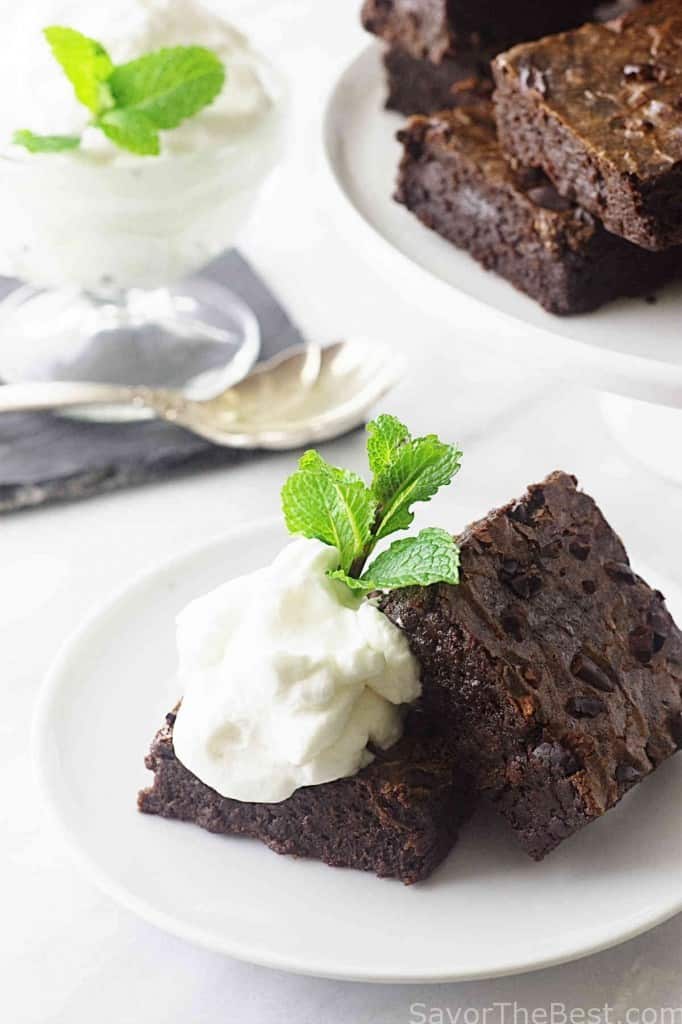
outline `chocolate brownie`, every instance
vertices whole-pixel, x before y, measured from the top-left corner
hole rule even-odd
[[[375,761],[355,776],[316,786],[299,788],[288,800],[272,804],[247,803],[225,798],[199,780],[175,756],[173,745],[174,712],[169,714],[164,726],[157,734],[144,764],[154,773],[153,786],[139,793],[138,806],[143,812],[195,823],[213,833],[249,836],[260,840],[278,853],[319,859],[332,866],[351,867],[374,872],[381,877],[395,877],[409,884],[425,879],[447,855],[456,840],[458,828],[473,809],[474,790],[448,756],[442,739],[431,734],[429,724],[416,708],[408,719],[402,740],[388,752],[377,751]]]
[[[596,218],[559,195],[541,171],[514,170],[505,159],[497,141],[491,104],[411,119],[399,136],[405,148],[400,167],[396,199],[417,215],[422,222],[459,247],[468,250],[484,267],[495,271],[553,313],[565,315],[589,311],[617,297],[649,293],[682,267],[682,253],[678,249],[653,254],[607,232]]]
[[[421,665],[424,714],[449,728],[456,762],[472,775],[513,827],[525,851],[538,860],[582,827],[602,815],[679,748],[682,742],[682,635],[667,611],[663,595],[652,589],[631,569],[625,549],[591,497],[577,490],[575,478],[558,471],[528,490],[524,496],[469,527],[461,537],[462,583],[457,587],[442,585],[393,592],[382,601],[385,613],[404,630]]]
[[[408,115],[443,110],[478,102],[491,96],[493,88],[489,56],[482,58],[474,54],[445,59],[438,64],[415,58],[397,47],[390,47],[384,54],[384,63],[388,88],[386,108]]]
[[[594,0],[555,0],[541,4],[533,0],[461,0],[365,0],[362,10],[362,23],[367,30],[416,58],[438,62],[459,53],[491,47],[498,51],[522,40],[533,39],[579,25],[593,15],[597,5]]]
[[[502,149],[522,165],[543,168],[560,192],[600,218],[608,230],[648,249],[662,249],[682,242],[682,3],[678,0],[658,0],[612,22],[585,25],[577,30],[518,46],[496,58],[494,65],[497,121]]]

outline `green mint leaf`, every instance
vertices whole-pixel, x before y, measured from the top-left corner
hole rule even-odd
[[[44,34],[55,58],[59,63],[73,86],[77,99],[96,115],[112,105],[112,100],[107,81],[113,70],[113,64],[104,47],[98,42],[71,28],[59,26],[50,26],[44,30]]]
[[[462,452],[457,446],[445,444],[433,434],[421,438],[406,440],[395,448],[391,461],[375,476],[372,489],[379,506],[378,523],[375,531],[377,541],[396,531],[408,528],[414,520],[414,513],[410,510],[415,503],[429,501],[442,486],[448,485],[460,468]]]
[[[332,579],[342,582],[353,591],[363,594],[369,594],[372,590],[379,589],[366,579],[350,575],[342,569],[332,570],[327,572],[327,576]]]
[[[367,451],[370,468],[375,478],[383,472],[392,464],[399,448],[411,438],[407,427],[394,416],[384,414],[367,424]]]
[[[113,109],[102,115],[97,121],[97,125],[111,141],[118,146],[136,154],[146,156],[154,156],[160,154],[160,141],[156,127],[145,114],[132,110],[123,110]]]
[[[39,135],[25,129],[16,131],[13,136],[13,142],[24,147],[32,153],[52,153],[72,150],[79,147],[81,140],[79,136],[54,135]]]
[[[426,586],[440,582],[455,584],[459,583],[459,549],[454,539],[447,531],[436,528],[429,528],[421,531],[417,536],[395,541],[387,550],[379,554],[363,575],[363,580],[371,582],[376,589],[395,589],[413,585]]]
[[[331,578],[340,579],[353,589],[368,592],[374,590],[390,590],[413,586],[426,586],[441,582],[456,585],[459,581],[459,550],[452,536],[442,529],[431,528],[421,531],[418,535],[393,542],[389,548],[378,555],[359,580],[338,571],[330,573]]]
[[[349,572],[355,561],[362,559],[372,542],[372,526],[376,512],[376,505],[369,488],[356,474],[331,466],[315,451],[308,451],[300,458],[298,470],[286,481],[282,490],[282,506],[287,527],[291,533],[317,539],[338,549],[342,570]]]
[[[181,121],[194,115],[213,101],[223,88],[226,72],[221,61],[211,50],[197,46],[187,46],[162,49],[116,67],[109,78],[109,86],[117,108],[146,116],[157,130],[165,130],[177,127]]]

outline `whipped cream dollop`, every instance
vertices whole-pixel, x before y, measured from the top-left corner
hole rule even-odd
[[[403,633],[368,601],[355,597],[345,585],[326,577],[327,570],[338,565],[338,552],[316,540],[299,539],[287,545],[268,567],[231,581],[188,605],[177,618],[179,677],[183,695],[173,733],[176,756],[198,778],[224,796],[244,801],[277,802],[286,799],[298,788],[353,775],[374,760],[368,744],[387,749],[401,737],[405,705],[420,696],[419,668]]]
[[[98,130],[88,126],[90,112],[77,101],[70,83],[53,56],[41,30],[53,23],[74,28],[102,43],[116,65],[162,47],[198,44],[212,49],[226,65],[227,77],[223,90],[212,104],[174,130],[162,133],[162,156],[173,156],[214,145],[248,129],[267,112],[271,104],[262,62],[241,32],[197,0],[118,0],[114,3],[85,0],[31,0],[8,14],[3,26],[3,59],[0,63],[0,85],[7,100],[0,109],[0,135],[7,146],[15,130],[26,128],[40,134],[82,134],[81,149],[60,155],[60,159],[81,160],[88,157],[125,163],[138,158],[116,147]],[[20,147],[11,147],[13,153],[19,155]]]
[[[114,3],[89,0],[31,0],[5,12],[0,84],[7,101],[0,106],[0,155],[9,158],[0,160],[0,274],[17,277],[38,287],[86,289],[96,294],[135,288],[150,290],[163,287],[194,273],[232,245],[250,215],[264,181],[280,157],[285,139],[286,86],[276,69],[255,52],[240,32],[197,0],[118,0]],[[52,24],[72,27],[103,43],[116,64],[166,46],[202,45],[214,50],[226,66],[226,83],[214,102],[172,130],[161,132],[161,156],[141,156],[117,147],[96,128],[86,126],[91,114],[76,100],[73,88],[51,53],[41,29]],[[41,134],[82,134],[81,148],[58,153],[34,154],[10,141],[18,128]],[[73,317],[57,315],[71,346]]]

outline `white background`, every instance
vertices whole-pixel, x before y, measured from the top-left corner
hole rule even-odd
[[[515,1000],[530,1009],[558,1002],[585,1008],[615,1004],[614,1019],[627,1007],[682,1007],[682,917],[620,948],[565,967],[514,979],[428,988],[353,985],[293,977],[241,964],[195,949],[140,922],[105,898],[80,874],[44,812],[32,780],[29,753],[30,714],[41,679],[58,646],[92,608],[139,571],[223,529],[278,511],[278,489],[293,460],[284,455],[259,459],[238,468],[189,477],[84,503],[29,512],[0,520],[0,669],[2,691],[0,803],[0,1020],[9,1024],[137,1024],[201,1024],[294,1022],[298,1024],[410,1022],[413,1002],[434,1008],[432,1020],[448,1019],[445,1011]],[[459,498],[484,510],[518,493],[529,482],[558,467],[576,473],[629,543],[654,570],[679,579],[682,569],[679,544],[682,492],[626,460],[609,438],[600,419],[597,395],[555,381],[535,379],[524,367],[489,358],[475,324],[464,322],[456,336],[430,324],[417,296],[394,295],[363,257],[336,237],[316,188],[317,116],[323,92],[346,60],[362,45],[355,0],[254,0],[237,3],[214,0],[225,12],[234,12],[288,71],[294,83],[297,115],[286,165],[271,186],[243,242],[243,249],[266,276],[310,335],[324,340],[357,332],[391,342],[412,360],[409,377],[386,405],[416,430],[435,430],[464,444],[466,460],[456,488],[433,507],[433,520],[445,525]],[[329,446],[330,457],[361,469],[363,453],[360,437]],[[679,457],[675,440],[662,438],[674,457]]]

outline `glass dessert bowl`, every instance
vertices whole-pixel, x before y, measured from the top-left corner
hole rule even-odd
[[[193,398],[209,398],[246,375],[259,355],[260,337],[257,317],[228,286],[199,276],[200,269],[233,245],[281,151],[284,133],[284,85],[275,70],[228,24],[215,21],[220,28],[216,52],[224,61],[227,77],[223,94],[200,115],[171,132],[164,132],[159,156],[144,156],[115,147],[101,132],[86,126],[79,149],[66,152],[28,152],[13,144],[0,152],[0,216],[4,225],[0,245],[0,273],[22,282],[0,304],[0,378],[7,383],[40,380],[79,380],[180,389]],[[97,418],[120,418],[121,412],[97,410]],[[126,418],[144,417],[147,413],[126,410]]]

